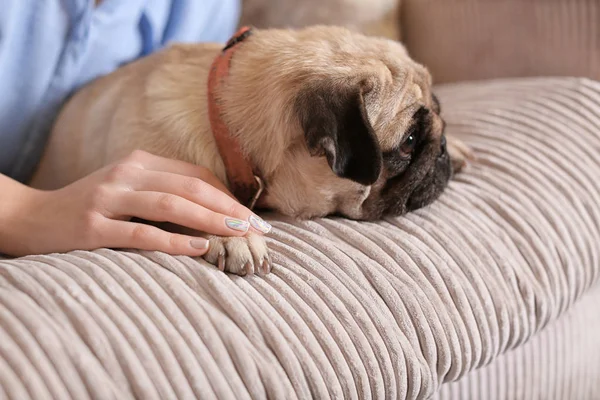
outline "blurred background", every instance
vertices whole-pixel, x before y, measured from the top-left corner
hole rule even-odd
[[[413,58],[428,67],[437,83],[512,77],[551,76],[579,76],[600,80],[600,0],[367,0],[244,0],[242,24],[251,24],[260,27],[299,27],[316,24],[331,24],[347,26],[367,34],[383,36],[403,41]]]

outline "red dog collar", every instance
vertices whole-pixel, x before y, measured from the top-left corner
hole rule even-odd
[[[221,105],[217,97],[217,93],[229,74],[231,60],[236,48],[253,33],[250,27],[243,27],[229,40],[221,52],[212,63],[208,80],[208,106],[210,125],[220,154],[224,163],[231,191],[240,202],[251,209],[255,206],[264,189],[263,181],[255,172],[250,162],[243,153],[238,142],[232,135],[222,117]]]

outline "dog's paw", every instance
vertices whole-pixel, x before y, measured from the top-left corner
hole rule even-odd
[[[202,257],[207,261],[216,266],[221,270],[239,275],[250,275],[255,273],[261,275],[269,273],[272,265],[265,238],[257,234],[249,233],[244,237],[232,237],[208,236],[209,244],[209,251]]]
[[[476,158],[471,148],[461,141],[448,135],[447,140],[447,149],[450,157],[453,173],[458,173],[462,171],[466,166],[469,161],[474,161]]]

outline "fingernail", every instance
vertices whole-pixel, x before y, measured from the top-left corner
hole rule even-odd
[[[244,232],[248,231],[249,227],[249,222],[238,219],[232,218],[226,218],[225,221],[226,226],[234,230]]]
[[[272,228],[272,226],[261,218],[255,215],[251,215],[249,218],[249,222],[252,227],[261,232],[266,234],[270,232]]]
[[[208,249],[209,245],[209,241],[203,238],[194,238],[196,239],[191,239],[190,242],[191,247],[198,249]]]

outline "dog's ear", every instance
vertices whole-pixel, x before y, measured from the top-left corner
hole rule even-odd
[[[309,151],[314,156],[326,156],[330,167],[337,176],[349,179],[364,185],[371,185],[378,179],[382,168],[382,153],[375,133],[369,121],[365,105],[364,95],[368,91],[367,85],[360,83],[348,84],[341,84],[335,85],[317,85],[303,89],[296,100],[296,109]]]

